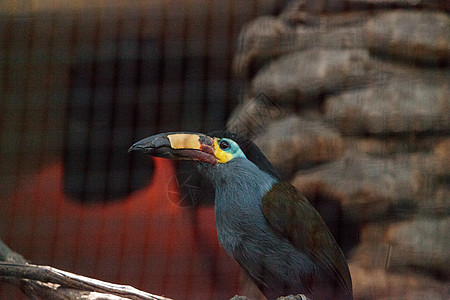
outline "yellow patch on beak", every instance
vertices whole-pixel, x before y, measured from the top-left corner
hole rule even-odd
[[[172,134],[167,136],[170,142],[172,150],[173,149],[196,149],[200,150],[201,148],[200,147],[199,136],[194,134]]]
[[[233,155],[224,151],[221,149],[220,148],[218,144],[218,140],[216,137],[214,140],[214,147],[215,155],[219,163],[225,163],[229,161],[233,158]]]

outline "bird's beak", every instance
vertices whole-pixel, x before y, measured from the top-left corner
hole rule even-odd
[[[151,136],[143,139],[134,144],[129,148],[128,152],[135,151],[139,151],[157,157],[168,158],[178,160],[193,160],[205,162],[216,165],[217,161],[214,150],[214,139],[206,135],[197,133],[173,132],[163,133]]]

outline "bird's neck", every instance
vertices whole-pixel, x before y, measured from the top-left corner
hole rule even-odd
[[[276,181],[272,176],[262,171],[255,165],[246,159],[241,159],[237,158],[232,160],[227,167],[227,172],[219,172],[220,174],[215,176],[214,181],[216,198],[215,201],[215,213],[217,230],[219,242],[229,252],[233,252],[236,243],[245,236],[251,234],[253,230],[258,230],[266,221],[262,213],[261,206],[261,200],[264,194],[268,192]]]

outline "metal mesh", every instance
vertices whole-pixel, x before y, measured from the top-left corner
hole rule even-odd
[[[173,166],[162,161],[154,163],[147,158],[127,155],[126,150],[135,140],[154,133],[171,130],[207,131],[224,128],[226,119],[237,103],[240,82],[232,77],[231,67],[237,35],[242,25],[258,15],[272,12],[276,3],[268,1],[112,1],[102,5],[77,1],[63,9],[56,2],[28,3],[23,0],[0,5],[5,9],[0,16],[0,169],[1,202],[0,215],[0,238],[13,249],[35,263],[48,265],[108,281],[130,284],[138,288],[180,299],[200,299],[232,297],[238,285],[238,266],[217,247],[213,215],[210,205],[197,209],[180,207],[171,198],[171,191],[177,191]],[[0,299],[15,299],[22,295],[6,285],[0,285]]]

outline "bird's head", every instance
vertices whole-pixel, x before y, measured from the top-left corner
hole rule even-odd
[[[177,160],[184,160],[197,161],[204,167],[210,170],[219,170],[223,166],[227,166],[240,159],[246,159],[250,161],[263,171],[278,179],[280,178],[279,173],[270,163],[257,146],[250,140],[237,134],[226,131],[216,131],[207,135],[199,133],[175,132],[162,133],[148,137],[137,142],[130,147],[129,151],[139,151],[157,157],[167,158]]]
[[[212,137],[203,134],[195,133],[173,132],[154,135],[144,139],[134,144],[130,147],[129,151],[140,151],[156,157],[168,158],[176,160],[192,160],[205,163],[212,165],[221,164],[225,164],[238,157],[247,158],[238,143],[230,138]]]

